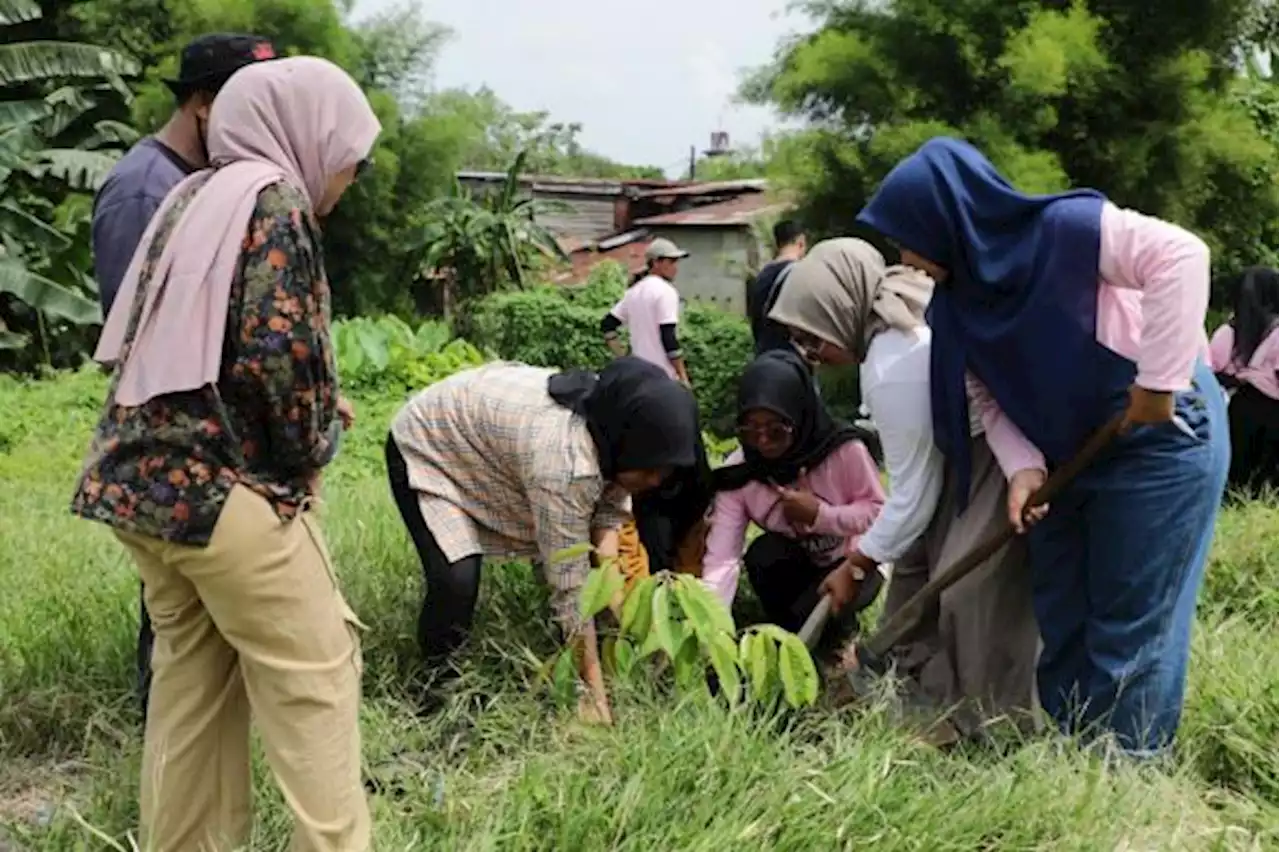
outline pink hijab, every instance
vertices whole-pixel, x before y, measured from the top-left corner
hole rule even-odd
[[[145,298],[134,337],[125,355],[115,399],[122,406],[137,406],[163,394],[196,389],[216,382],[220,373],[230,289],[259,192],[272,183],[285,181],[304,191],[313,208],[322,200],[329,178],[367,158],[381,127],[362,91],[346,72],[329,61],[313,57],[296,57],[252,64],[237,71],[217,96],[209,119],[208,148],[214,171],[197,172],[176,186],[153,217],[134,254],[94,355],[96,362],[111,364],[120,360],[142,268],[159,225],[174,202],[193,182],[204,181],[171,233],[145,285]]]

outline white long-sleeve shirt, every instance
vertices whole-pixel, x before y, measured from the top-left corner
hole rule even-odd
[[[942,492],[944,476],[944,457],[934,444],[930,392],[930,363],[931,333],[926,325],[908,332],[891,328],[877,335],[870,344],[860,370],[861,395],[880,436],[889,481],[889,495],[876,521],[859,541],[858,550],[882,565],[900,558],[925,531],[933,515]]]

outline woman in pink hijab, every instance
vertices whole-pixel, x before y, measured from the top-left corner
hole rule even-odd
[[[300,57],[251,65],[234,74],[213,106],[207,137],[212,168],[188,177],[170,193],[138,246],[94,358],[116,367],[108,399],[73,500],[75,514],[109,525],[137,563],[156,636],[141,788],[142,847],[156,851],[245,848],[251,833],[249,715],[257,721],[269,762],[296,817],[293,850],[365,850],[371,830],[360,774],[359,706],[361,663],[356,617],[343,598],[320,530],[308,509],[319,473],[335,451],[343,420],[329,326],[330,300],[318,225],[365,166],[380,127],[362,91],[344,71],[321,58]]]

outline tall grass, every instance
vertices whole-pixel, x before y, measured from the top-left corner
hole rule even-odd
[[[678,699],[652,683],[625,686],[615,694],[616,726],[589,729],[558,713],[537,684],[523,648],[543,657],[554,649],[543,593],[523,563],[489,564],[465,674],[442,711],[424,720],[410,709],[417,662],[412,635],[421,586],[418,565],[387,493],[378,451],[397,399],[357,399],[359,422],[327,481],[324,520],[349,598],[367,625],[364,731],[378,850],[1048,850],[1151,850],[1276,849],[1277,843],[1278,614],[1277,513],[1275,503],[1246,505],[1224,513],[1202,602],[1178,758],[1164,770],[1107,765],[1050,735],[1004,748],[938,753],[915,743],[875,708],[771,716],[758,711],[730,712],[699,698]],[[127,847],[136,823],[136,785],[141,739],[133,698],[137,576],[105,529],[72,518],[66,507],[103,391],[99,377],[84,373],[24,386],[0,377],[0,831],[15,848],[65,850]],[[288,836],[288,816],[260,760],[254,849],[284,849]]]

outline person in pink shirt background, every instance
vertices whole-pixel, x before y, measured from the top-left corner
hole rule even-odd
[[[733,602],[742,563],[768,621],[795,632],[819,600],[818,586],[876,518],[885,500],[875,464],[854,428],[834,422],[819,399],[809,366],[794,351],[774,350],[757,357],[744,371],[738,389],[738,432],[742,448],[713,474],[717,491],[703,563],[702,579],[728,606]],[[856,612],[872,604],[881,585],[879,573],[875,573],[843,620],[830,624],[822,644],[830,648],[856,625]],[[743,553],[748,525],[753,522],[765,531]]]
[[[677,274],[679,261],[688,256],[688,252],[681,249],[670,240],[659,238],[652,241],[645,251],[646,269],[628,288],[623,297],[602,319],[600,327],[606,342],[616,357],[627,353],[618,337],[618,329],[625,325],[630,333],[631,354],[657,365],[671,377],[688,386],[690,382],[685,362],[678,339],[680,301],[678,292],[673,284]]]
[[[1043,645],[1036,669],[1040,702],[1064,732],[1090,739],[1100,736],[1134,758],[1163,754],[1173,741],[1183,704],[1192,622],[1226,479],[1230,452],[1224,398],[1205,360],[1208,348],[1203,326],[1209,291],[1209,252],[1203,241],[1175,225],[1118,207],[1094,189],[1031,197],[1016,190],[976,148],[955,138],[930,139],[889,173],[857,219],[897,245],[904,263],[921,269],[938,283],[927,314],[932,333],[931,392],[936,441],[950,462],[967,469],[970,384],[982,386],[978,405],[993,452],[1009,480],[1010,523],[1029,534],[1033,604]],[[1094,430],[1119,415],[1122,432],[1099,458],[1065,488],[1050,506],[1029,513],[1025,504],[1053,466],[1072,458]]]
[[[1280,332],[1277,327],[1277,304],[1280,293],[1280,276],[1275,269],[1256,267],[1245,271],[1234,285],[1234,309],[1231,319],[1216,330],[1210,342],[1210,366],[1231,397],[1228,410],[1232,453],[1227,485],[1233,490],[1248,493],[1277,488],[1280,438],[1277,401],[1280,396]]]

